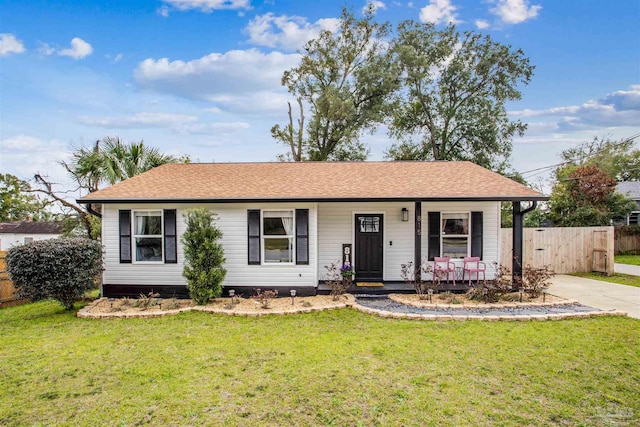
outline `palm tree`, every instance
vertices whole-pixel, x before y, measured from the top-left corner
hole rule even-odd
[[[81,147],[73,153],[73,159],[68,165],[65,161],[62,164],[82,188],[86,188],[90,192],[97,191],[100,185],[105,183],[111,185],[139,174],[166,163],[175,163],[188,160],[161,153],[158,148],[146,146],[143,141],[136,143],[128,143],[121,141],[119,137],[107,137],[97,141],[92,149]]]

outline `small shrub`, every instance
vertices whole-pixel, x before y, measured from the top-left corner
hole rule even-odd
[[[471,290],[472,299],[481,299],[489,303],[496,303],[506,294],[511,293],[514,289],[511,282],[512,280],[510,270],[504,266],[499,265],[495,262],[493,263],[496,273],[494,278],[488,281],[481,287]]]
[[[278,290],[266,290],[262,291],[261,289],[256,289],[256,295],[253,296],[254,299],[257,299],[262,309],[270,309],[271,300],[277,297],[278,293]]]
[[[519,287],[523,287],[525,292],[527,293],[530,298],[536,298],[540,296],[543,289],[548,288],[551,284],[551,278],[555,276],[554,272],[550,270],[549,266],[544,266],[541,268],[535,268],[529,265],[526,265],[523,270],[523,276],[517,285]]]
[[[142,310],[146,310],[152,306],[158,305],[158,297],[161,295],[158,293],[154,293],[151,291],[146,295],[143,293],[141,293],[138,299],[134,303],[134,307],[140,308]]]
[[[102,247],[99,242],[93,240],[81,238],[60,238],[33,242],[12,248],[8,251],[6,259],[8,272],[20,296],[37,300],[51,298],[61,303],[66,310],[73,309],[74,302],[82,297],[86,291],[96,286],[99,282],[99,276],[102,270]]]
[[[428,290],[431,286],[426,282],[422,280],[422,275],[420,276],[420,280],[418,280],[417,272],[420,272],[425,275],[431,274],[433,270],[431,265],[428,261],[424,261],[420,266],[418,271],[414,268],[414,261],[408,261],[407,263],[401,264],[401,276],[408,285],[414,288],[420,300],[424,300],[428,298]]]
[[[206,305],[211,299],[222,296],[222,283],[226,275],[226,271],[223,267],[225,260],[223,248],[220,242],[223,234],[214,223],[216,215],[204,208],[189,210],[185,215],[187,227],[181,239],[184,249],[185,263],[182,275],[187,279],[187,287],[194,302],[199,305]]]
[[[127,297],[125,297],[120,300],[120,306],[125,307],[129,307],[133,306],[133,300]]]
[[[312,307],[312,303],[308,301],[304,301],[302,304],[302,307],[309,308],[307,307]]]
[[[170,298],[170,299],[163,303],[163,308],[169,310],[171,310],[176,309],[180,307],[180,304],[177,298]]]
[[[354,272],[353,268],[351,266],[343,265],[339,268],[340,260],[332,263],[328,266],[324,266],[325,270],[327,270],[326,276],[328,285],[330,289],[330,294],[335,302],[348,290],[351,285]]]

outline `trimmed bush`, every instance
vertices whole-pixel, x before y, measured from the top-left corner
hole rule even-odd
[[[183,275],[187,280],[187,287],[194,302],[199,305],[205,305],[213,298],[221,296],[222,292],[222,283],[226,275],[226,271],[223,267],[225,260],[223,248],[219,241],[222,236],[222,232],[215,224],[215,214],[204,208],[190,210],[184,215],[187,227],[181,239],[184,249],[185,262],[183,271]]]
[[[86,291],[96,286],[99,281],[99,275],[102,270],[102,247],[99,242],[93,240],[81,238],[59,238],[39,241],[12,248],[8,251],[6,259],[9,274],[19,295],[36,300],[51,298],[61,303],[66,310],[72,310],[75,301],[81,298]]]

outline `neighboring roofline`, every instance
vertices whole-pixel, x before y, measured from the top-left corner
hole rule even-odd
[[[453,201],[457,202],[464,201],[545,201],[549,200],[549,196],[507,196],[503,197],[495,196],[487,196],[485,197],[378,197],[312,198],[314,197],[294,198],[204,198],[181,199],[160,198],[156,199],[146,198],[91,199],[77,199],[76,202],[82,204],[92,204],[141,203],[175,203],[179,204],[198,203],[242,203],[289,202],[434,202]]]

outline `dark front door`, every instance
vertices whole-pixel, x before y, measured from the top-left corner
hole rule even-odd
[[[363,281],[371,281],[382,280],[383,276],[383,214],[355,214],[355,264],[356,280]]]

